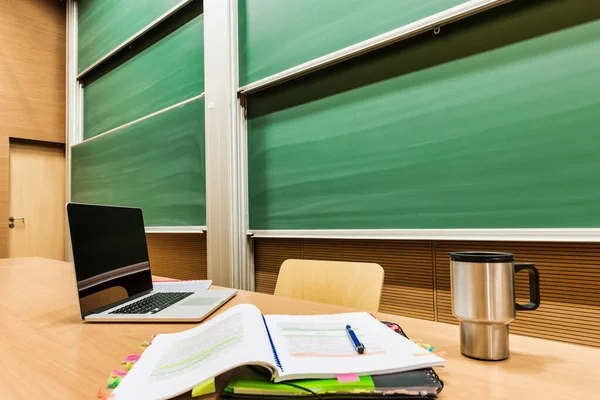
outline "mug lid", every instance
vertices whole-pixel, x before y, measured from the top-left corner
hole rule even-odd
[[[494,262],[514,262],[514,255],[510,253],[494,252],[487,252],[467,251],[462,252],[449,252],[448,254],[452,261],[473,262],[487,263]]]

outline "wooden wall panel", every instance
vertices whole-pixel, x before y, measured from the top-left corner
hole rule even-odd
[[[290,239],[256,239],[254,251],[255,253],[255,288],[257,292],[270,294],[274,293],[277,278],[281,264],[288,259],[298,259],[302,258],[301,248],[302,244],[302,240]]]
[[[65,73],[66,69],[65,52],[65,2],[54,0],[24,0],[20,1],[0,1],[0,132],[5,136],[44,141],[64,143],[65,139]]]
[[[380,264],[385,270],[384,286],[380,311],[432,320],[434,319],[432,249],[430,243],[425,241],[405,241],[333,240],[257,239],[255,249],[256,291],[273,293],[281,263],[290,258],[343,261],[372,262]]]
[[[341,240],[315,240],[303,239],[302,255],[304,259],[368,262],[379,263],[385,270],[384,285],[379,311],[431,320],[434,319],[433,282],[433,273],[431,257],[432,250],[428,241],[405,241]]]
[[[146,235],[148,247],[151,269],[153,274],[178,279],[207,279],[207,260],[206,235],[198,233],[153,233]]]
[[[541,299],[542,303],[539,309],[531,312],[518,312],[516,321],[510,325],[511,332],[529,336],[600,347],[600,244],[587,243],[532,243],[510,242],[438,242],[436,248],[437,297],[438,301],[437,317],[440,322],[458,323],[452,315],[450,293],[450,279],[448,251],[473,250],[504,251],[514,253],[517,261],[525,261],[535,263],[540,272]],[[526,302],[528,282],[526,273],[521,273],[516,276],[517,295],[519,300]]]
[[[514,253],[517,261],[534,262],[540,271],[542,306],[533,312],[518,312],[516,321],[511,324],[511,332],[547,339],[600,347],[600,244],[584,243],[475,242],[453,241],[430,242],[426,241],[329,240],[302,239],[257,239],[255,245],[256,291],[273,293],[281,263],[288,258],[375,262],[383,266],[385,271],[384,289],[380,311],[454,324],[458,322],[452,315],[450,292],[449,251],[471,250],[504,251]],[[528,278],[526,272],[516,275],[517,299],[525,304],[528,298]]]

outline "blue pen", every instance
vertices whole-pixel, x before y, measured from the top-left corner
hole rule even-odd
[[[352,329],[350,325],[346,325],[346,330],[349,337],[354,347],[358,354],[363,354],[365,351],[365,346],[361,343],[356,335]]]

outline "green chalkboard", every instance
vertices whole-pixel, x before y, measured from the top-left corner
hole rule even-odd
[[[136,56],[84,88],[84,138],[89,138],[202,93],[204,89],[203,40],[203,16],[200,15]]]
[[[142,207],[146,226],[205,226],[205,173],[204,138],[204,100],[200,99],[112,133],[72,147],[72,200],[78,202]]]
[[[514,13],[450,33],[445,37],[432,37],[399,46],[339,69],[304,79],[286,88],[250,96],[248,122],[250,229],[332,229],[501,228],[571,228],[600,227],[600,20],[560,29],[578,18],[592,20],[600,17],[600,6],[580,7],[557,1],[545,8],[532,7],[521,16]],[[556,30],[538,37],[541,31]]]
[[[181,0],[126,0],[78,0],[78,72],[81,72],[111,51],[119,45],[170,9],[181,2]]]
[[[239,38],[239,67],[240,85],[247,84],[343,48],[429,16],[465,2],[465,0],[303,0],[238,0]]]

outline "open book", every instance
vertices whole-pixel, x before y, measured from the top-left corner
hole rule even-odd
[[[231,308],[211,320],[184,332],[157,335],[139,360],[113,393],[118,400],[129,399],[167,399],[186,392],[199,383],[239,366],[246,365],[262,366],[270,370],[275,382],[297,379],[316,378],[331,378],[341,374],[376,375],[444,365],[444,360],[432,354],[388,328],[366,312],[307,316],[275,315],[263,316],[257,307],[246,303]],[[365,347],[365,354],[358,355],[346,332],[345,326],[349,324]]]

